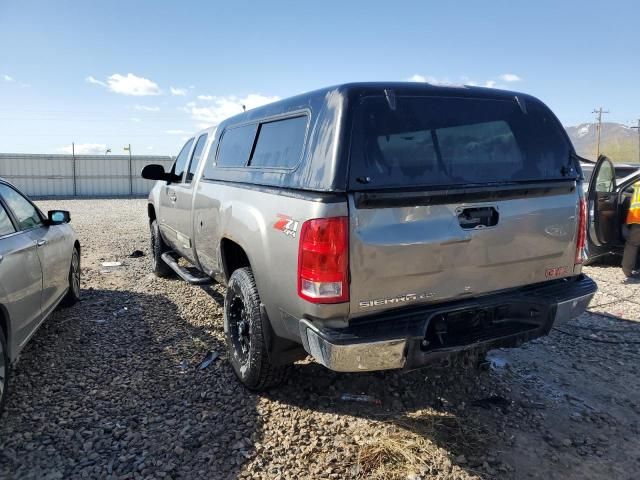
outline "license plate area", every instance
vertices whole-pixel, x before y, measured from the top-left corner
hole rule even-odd
[[[438,313],[432,316],[428,324],[424,339],[421,343],[421,350],[425,351],[464,346],[533,331],[544,326],[549,317],[549,309],[543,306],[531,304],[504,304],[488,306],[476,307]]]

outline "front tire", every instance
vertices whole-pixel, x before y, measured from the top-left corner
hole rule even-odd
[[[152,268],[155,275],[159,277],[169,277],[173,272],[170,267],[166,264],[162,258],[162,254],[169,250],[169,249],[162,238],[157,221],[155,219],[150,223],[151,237]]]
[[[80,253],[78,248],[74,246],[72,255],[68,280],[69,284],[67,293],[60,304],[65,307],[69,307],[80,301],[80,282],[81,278],[80,261]]]
[[[263,320],[260,305],[260,299],[254,277],[250,268],[241,268],[233,272],[229,281],[225,296],[224,309],[224,330],[230,357],[230,362],[237,377],[248,389],[257,391],[276,386],[282,383],[290,370],[289,366],[274,366],[270,361],[268,354],[268,349],[263,330]]]
[[[6,338],[3,330],[0,327],[0,414],[2,413],[9,385],[10,369],[10,365],[8,355]]]

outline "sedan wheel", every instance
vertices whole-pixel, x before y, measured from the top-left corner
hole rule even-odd
[[[79,249],[75,247],[72,254],[69,271],[68,280],[68,290],[67,294],[62,301],[61,304],[66,307],[72,306],[80,300],[81,288],[80,289],[81,277],[81,271],[80,254]]]
[[[78,297],[80,296],[80,261],[78,252],[74,248],[71,265],[70,280],[70,287],[72,290],[74,295]]]

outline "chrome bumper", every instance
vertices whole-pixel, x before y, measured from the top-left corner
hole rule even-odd
[[[561,325],[578,316],[585,312],[590,302],[594,295],[594,293],[590,293],[579,297],[562,301],[557,303],[556,311],[554,321],[554,325]]]
[[[304,343],[307,350],[319,363],[332,370],[340,372],[361,372],[403,368],[405,364],[407,339],[384,340],[350,344],[334,344],[322,337],[318,330],[309,321],[303,320],[300,328],[305,331],[306,338]]]

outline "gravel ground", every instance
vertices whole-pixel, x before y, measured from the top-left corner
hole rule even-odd
[[[237,382],[228,363],[222,337],[222,287],[197,288],[175,279],[156,279],[150,272],[145,200],[60,200],[39,202],[42,209],[69,208],[82,245],[83,300],[73,308],[57,311],[33,338],[19,362],[0,427],[0,477],[46,479],[89,478],[387,478],[416,479],[525,478],[555,479],[636,478],[640,465],[638,362],[640,337],[640,284],[625,281],[616,266],[587,267],[600,286],[590,313],[519,349],[493,351],[488,371],[434,368],[406,373],[335,374],[310,361],[300,362],[286,385],[265,395],[249,394]],[[381,405],[341,402],[342,393],[366,393],[380,400]],[[197,367],[210,349],[221,356],[205,370]],[[100,265],[103,261],[120,260],[123,266],[109,271]],[[128,258],[134,250],[143,250],[145,257]]]

